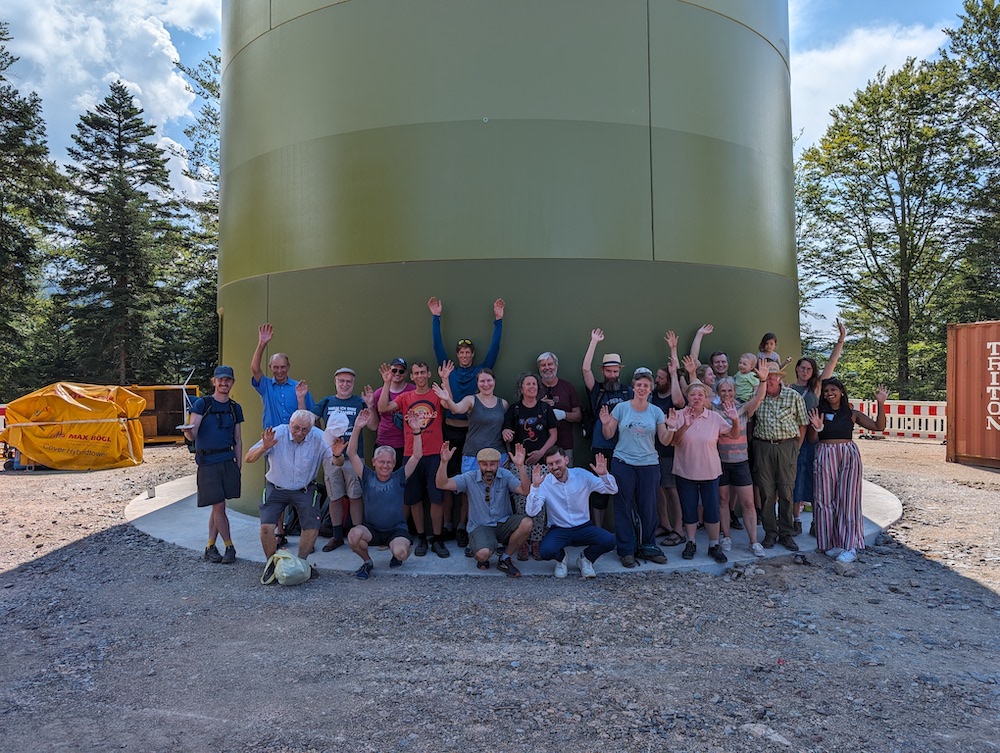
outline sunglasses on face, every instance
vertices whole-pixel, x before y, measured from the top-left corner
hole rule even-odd
[[[398,374],[404,374],[406,369],[394,367],[390,369],[391,373]]]

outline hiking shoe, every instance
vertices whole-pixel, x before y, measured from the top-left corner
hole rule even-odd
[[[682,558],[688,560],[693,559],[697,549],[696,543],[692,541],[688,541],[682,553]]]
[[[436,538],[431,545],[431,549],[439,558],[446,558],[450,557],[450,552],[447,548],[442,539]]]
[[[720,542],[720,546],[723,551],[731,551],[732,545],[732,541],[730,537],[726,536],[721,538]]]
[[[236,551],[234,546],[231,545],[226,547],[224,555],[221,558],[221,564],[231,564],[235,563],[236,559]]]
[[[521,573],[514,563],[513,559],[510,557],[506,557],[498,562],[497,568],[511,578],[516,578],[521,577]]]
[[[759,557],[764,557],[765,553],[763,548],[760,543],[753,543],[750,548],[750,549],[754,556]]]
[[[344,540],[341,538],[331,538],[322,548],[322,552],[331,552],[335,550],[344,544]]]
[[[468,558],[472,558],[474,556],[470,546],[467,545],[464,550],[464,556]]]
[[[799,535],[803,533],[802,520],[794,520],[793,524],[795,535]]]
[[[719,564],[726,563],[728,560],[720,545],[717,545],[708,547],[708,555]]]
[[[773,548],[778,539],[777,535],[773,533],[766,533],[766,534],[762,542],[762,547],[765,549],[769,549]]]
[[[519,549],[516,556],[519,561],[527,561],[529,558],[529,548],[528,544],[523,544]]]
[[[735,513],[731,513],[730,520],[730,526],[732,530],[744,530],[744,526],[741,521],[739,517]]]
[[[634,568],[638,565],[633,555],[625,555],[620,558],[622,566],[629,569]]]
[[[578,560],[578,565],[581,572],[581,578],[596,578],[596,573],[592,563],[581,553]]]
[[[568,574],[568,563],[567,561],[568,555],[564,555],[563,561],[557,561],[554,570],[554,577],[559,579],[566,578]]]
[[[221,563],[223,558],[214,544],[206,547],[204,554],[204,560],[214,563]]]
[[[477,569],[482,570],[490,570],[490,560],[484,561],[476,561]]]
[[[373,561],[368,561],[363,563],[359,569],[354,574],[356,578],[364,580],[369,579],[369,577],[374,577],[373,568]]]
[[[780,536],[777,542],[790,551],[797,552],[799,548],[793,537],[790,535]]]
[[[414,550],[414,555],[418,557],[422,557],[427,554],[428,546],[428,542],[425,536],[421,536]]]
[[[402,561],[393,556],[390,561],[389,566],[391,568],[395,568],[400,567],[403,563]]]
[[[855,550],[845,550],[836,557],[836,562],[847,563],[854,562],[857,558]]]
[[[666,564],[667,559],[663,552],[656,547],[651,545],[642,545],[637,552],[637,557],[646,561],[656,564]]]
[[[469,542],[469,537],[467,532],[465,528],[459,528],[456,532],[455,538],[457,546],[460,548],[464,548],[468,546]]]

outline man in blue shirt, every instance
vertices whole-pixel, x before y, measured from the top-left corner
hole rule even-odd
[[[498,299],[493,303],[494,325],[490,347],[482,363],[474,365],[475,347],[471,339],[463,338],[457,342],[454,368],[449,377],[449,382],[452,398],[456,403],[477,392],[477,375],[482,368],[494,369],[498,357],[502,334],[502,324],[505,311],[504,299]],[[461,470],[461,458],[468,427],[468,417],[446,411],[444,418],[444,438],[455,451],[452,462],[448,466],[448,475],[457,475]],[[439,366],[449,359],[444,343],[441,330],[442,300],[432,296],[427,303],[432,316],[432,335],[435,358]],[[461,499],[458,530],[456,536],[456,543],[463,548],[469,544],[466,529],[468,506],[465,496],[460,495]],[[452,519],[453,495],[447,490],[444,495],[443,513],[446,537],[453,527]]]
[[[263,404],[263,428],[268,428],[288,423],[293,412],[300,409],[314,410],[315,403],[304,380],[296,381],[288,377],[290,362],[286,354],[277,352],[269,358],[268,365],[273,377],[264,376],[261,366],[263,352],[273,336],[272,324],[266,323],[259,328],[258,344],[251,360],[252,386],[260,394]]]
[[[234,382],[234,370],[228,366],[218,366],[213,373],[212,382],[214,389],[212,396],[199,398],[192,404],[189,427],[183,430],[184,436],[194,443],[197,467],[197,507],[211,507],[209,522],[209,537],[203,558],[214,563],[232,564],[236,558],[236,551],[231,538],[230,526],[226,511],[226,499],[239,498],[241,490],[242,437],[240,425],[244,420],[241,406],[228,397]],[[216,546],[217,535],[223,536],[226,554],[220,555]]]

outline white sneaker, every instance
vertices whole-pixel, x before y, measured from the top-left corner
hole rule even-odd
[[[825,551],[827,555],[832,558],[838,558],[845,550],[839,547],[833,547]]]
[[[568,573],[568,562],[567,564],[568,555],[564,555],[564,559],[561,561],[557,561],[554,570],[554,577],[559,579],[566,578]]]
[[[755,543],[750,546],[751,551],[755,556],[760,557],[765,557],[765,551],[760,543]]]
[[[854,562],[857,558],[855,550],[845,550],[836,557],[837,562],[847,563]]]
[[[722,537],[720,544],[722,550],[726,552],[731,551],[732,546],[732,542],[730,537]]]
[[[580,569],[582,578],[596,578],[596,573],[592,563],[581,553],[578,560],[578,564]]]

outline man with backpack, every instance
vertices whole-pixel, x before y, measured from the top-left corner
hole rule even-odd
[[[240,497],[241,490],[242,439],[240,425],[244,419],[241,406],[229,397],[234,381],[234,370],[228,366],[218,366],[213,373],[212,382],[214,389],[212,396],[199,398],[192,404],[189,427],[182,430],[186,439],[193,442],[197,469],[197,507],[210,507],[208,543],[203,558],[212,563],[233,564],[236,558],[236,551],[231,538],[230,526],[226,511],[226,500]],[[215,542],[220,534],[223,539],[225,553],[220,555]]]

